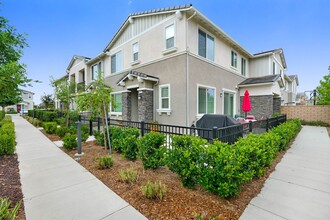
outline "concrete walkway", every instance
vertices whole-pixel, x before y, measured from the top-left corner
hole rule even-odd
[[[131,206],[75,161],[62,151],[36,128],[19,116],[11,116],[15,125],[17,149],[25,210],[27,220],[37,220],[58,219],[62,220],[69,219],[85,220],[114,219],[147,219]]]
[[[321,220],[330,219],[330,140],[326,128],[322,127],[318,127],[304,126],[291,147],[287,152],[280,163],[276,167],[276,169],[267,180],[260,194],[252,200],[240,218],[242,220],[251,219],[255,220],[274,219],[305,219],[310,220],[319,219]]]

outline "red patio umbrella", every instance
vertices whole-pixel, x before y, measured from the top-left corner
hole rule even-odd
[[[246,90],[244,94],[243,102],[242,105],[242,109],[245,113],[245,118],[246,116],[248,111],[249,112],[251,110],[251,106],[249,94],[248,90]]]

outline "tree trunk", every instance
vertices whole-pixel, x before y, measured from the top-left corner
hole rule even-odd
[[[103,130],[104,142],[105,150],[108,149],[107,143],[106,132],[105,132],[106,130],[104,122],[105,120],[105,114],[103,106],[102,107],[102,111],[101,109],[102,115],[102,125],[103,129],[101,130]]]
[[[67,111],[66,118],[66,127],[69,127],[69,105],[65,105],[65,110]]]

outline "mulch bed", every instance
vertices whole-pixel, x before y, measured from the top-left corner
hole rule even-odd
[[[134,207],[149,219],[196,219],[197,215],[207,218],[212,218],[217,217],[220,219],[238,219],[252,198],[254,198],[260,191],[264,183],[268,177],[275,168],[276,164],[281,160],[285,152],[281,152],[266,171],[265,175],[244,185],[240,194],[236,197],[229,199],[223,199],[200,188],[195,190],[184,188],[181,183],[176,174],[172,172],[166,167],[162,167],[156,170],[144,170],[140,160],[132,162],[124,158],[119,153],[112,153],[115,160],[113,167],[107,170],[101,170],[97,168],[96,158],[107,155],[108,151],[94,142],[83,143],[83,152],[85,153],[78,162],[99,179],[112,190]],[[167,186],[167,193],[163,201],[152,201],[144,197],[141,192],[141,188],[148,180],[159,180]],[[139,178],[137,182],[133,184],[121,183],[118,170],[132,167],[139,172]],[[77,150],[68,151],[62,150],[73,157]]]
[[[23,199],[23,195],[22,193],[20,179],[17,156],[16,154],[14,155],[4,156],[0,156],[0,196],[4,198],[8,198],[12,201],[12,205],[10,206],[14,207],[16,203]],[[18,215],[16,219],[25,219],[24,206],[23,201],[22,201],[18,214]]]

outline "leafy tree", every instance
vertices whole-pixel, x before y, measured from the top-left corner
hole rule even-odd
[[[320,80],[320,86],[317,87],[317,91],[319,94],[319,99],[318,104],[323,105],[330,105],[330,66],[328,67],[329,73],[323,77],[323,80]]]
[[[89,86],[86,92],[80,93],[77,97],[77,102],[78,110],[81,111],[86,111],[90,110],[92,113],[92,117],[100,116],[101,114],[102,118],[102,122],[103,128],[105,128],[104,123],[106,115],[107,117],[107,113],[109,110],[109,105],[112,100],[110,93],[112,92],[112,88],[106,85],[104,81],[103,75],[101,72],[97,77]],[[107,145],[106,140],[107,142],[106,133],[106,129],[103,129],[104,143],[104,145],[107,149]],[[111,146],[110,148],[110,153],[111,151]]]
[[[21,86],[31,86],[30,82],[33,80],[27,78],[26,67],[24,64],[20,64],[19,61],[23,53],[23,49],[28,46],[24,35],[17,32],[17,30],[12,26],[8,24],[8,20],[1,16],[0,17],[0,92],[0,102],[4,112],[4,107],[19,100],[21,95],[19,88]]]
[[[66,78],[58,80],[55,80],[55,79],[51,77],[51,84],[53,87],[55,91],[55,95],[56,99],[60,101],[62,103],[64,110],[67,114],[66,115],[66,125],[68,128],[69,122],[69,112],[70,104],[74,101],[75,95],[73,91],[74,88],[75,90],[75,82],[71,81],[67,81]]]
[[[41,96],[41,102],[40,107],[42,108],[49,109],[53,109],[55,105],[54,99],[52,94],[43,94],[45,95]]]

